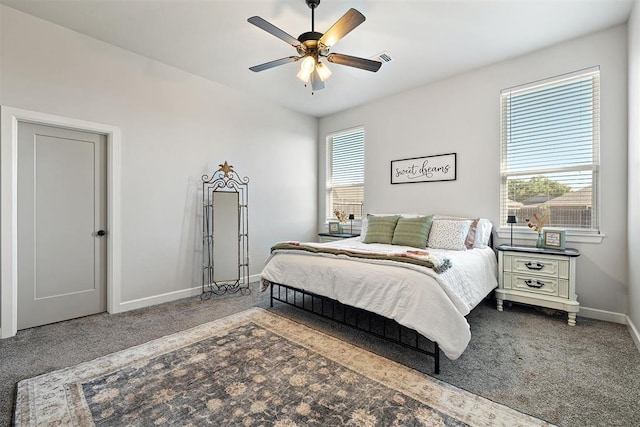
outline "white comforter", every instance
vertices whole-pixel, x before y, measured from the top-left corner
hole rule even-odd
[[[455,360],[462,354],[471,339],[470,329],[465,317],[487,294],[497,286],[497,267],[496,256],[491,248],[462,251],[450,251],[427,248],[430,253],[451,259],[452,267],[440,275],[431,269],[411,264],[390,261],[353,258],[328,254],[316,254],[300,251],[282,251],[271,254],[261,274],[262,279],[275,283],[280,283],[328,297],[349,305],[380,314],[417,331],[424,336],[437,343],[448,358]],[[379,244],[364,244],[359,237],[315,245],[369,251],[395,253],[416,248]]]

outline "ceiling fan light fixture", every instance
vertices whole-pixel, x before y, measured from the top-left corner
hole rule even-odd
[[[319,76],[319,77],[322,81],[326,81],[331,75],[332,73],[328,66],[321,62],[316,63],[316,70]]]
[[[307,73],[312,73],[316,62],[315,58],[313,56],[307,55],[301,62],[301,68],[300,66],[301,71],[303,71]]]
[[[305,83],[308,83],[310,79],[311,75],[311,72],[309,72],[301,68],[298,72],[296,76],[297,78]]]
[[[315,66],[315,57],[307,55],[302,59],[300,68],[297,74],[297,78],[306,83],[308,83],[311,75],[314,70]]]

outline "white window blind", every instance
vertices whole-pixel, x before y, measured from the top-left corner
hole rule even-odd
[[[362,216],[362,209],[364,197],[364,128],[356,129],[330,135],[327,139],[326,159],[327,193],[327,205],[326,219],[335,219],[334,211],[338,209],[347,215],[352,214],[359,220]]]
[[[518,215],[518,224],[522,225],[542,208],[549,212],[549,226],[575,230],[599,232],[598,206],[599,176],[599,90],[599,68],[596,67],[543,81],[501,91],[501,225],[506,226],[506,215]]]

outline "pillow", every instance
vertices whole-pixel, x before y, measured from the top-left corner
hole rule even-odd
[[[376,213],[375,216],[398,216],[398,215],[402,218],[410,218],[425,217],[426,215],[415,213],[392,214],[380,214]],[[363,217],[361,221],[361,225],[360,234],[361,238],[364,239],[367,233],[368,223],[367,218]]]
[[[409,218],[403,217],[399,218],[393,234],[392,244],[397,245],[408,246],[425,249],[433,218],[433,216],[426,216],[424,217]]]
[[[397,213],[393,214],[381,213],[376,213],[371,215],[380,216],[398,216],[402,218],[413,218],[424,217],[428,215],[426,215],[418,213]]]
[[[473,249],[475,243],[477,231],[477,226],[479,222],[479,218],[474,218],[476,219],[472,219],[471,218],[472,222],[470,226],[469,231],[465,240],[465,245],[467,249]]]
[[[463,250],[467,249],[465,242],[473,220],[465,220],[435,219],[432,224],[428,239],[428,247],[436,249]]]
[[[465,240],[465,245],[467,249],[473,249],[475,244],[477,231],[477,226],[479,222],[479,218],[469,218],[453,217],[439,216],[434,219],[442,219],[463,221],[467,220],[471,220],[472,222]]]
[[[366,234],[363,239],[363,243],[380,243],[391,244],[396,225],[400,216],[396,215],[392,216],[375,216],[368,213],[367,218],[368,225]]]
[[[368,221],[366,217],[364,218],[362,218],[361,223],[360,235],[363,240],[366,235],[368,227]]]
[[[478,222],[478,226],[476,230],[476,237],[473,248],[484,248],[488,247],[491,235],[492,229],[492,223],[487,219],[481,218]]]

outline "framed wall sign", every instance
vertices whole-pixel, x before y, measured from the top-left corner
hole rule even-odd
[[[443,154],[430,156],[396,160],[391,161],[391,184],[399,184],[425,182],[448,181],[456,180],[456,153]]]
[[[548,248],[564,250],[566,242],[566,232],[563,230],[544,230],[543,241],[544,246]]]

